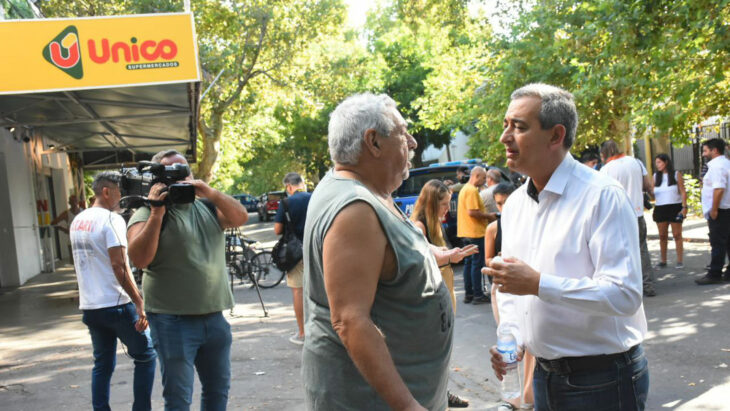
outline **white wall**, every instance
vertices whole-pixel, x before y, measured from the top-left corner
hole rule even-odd
[[[29,144],[16,141],[6,129],[0,127],[0,150],[3,154],[4,160],[4,169],[0,169],[0,195],[5,197],[6,201],[0,201],[1,212],[9,214],[11,224],[0,229],[6,229],[9,233],[1,233],[5,238],[0,242],[2,261],[2,287],[21,285],[41,271],[40,254],[37,226],[37,218],[32,176],[32,171],[28,153]]]

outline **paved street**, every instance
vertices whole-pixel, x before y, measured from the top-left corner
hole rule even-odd
[[[651,387],[648,410],[730,410],[727,394],[730,390],[730,342],[728,338],[728,319],[730,315],[730,283],[716,286],[697,287],[692,280],[702,272],[708,258],[709,245],[703,242],[687,242],[684,270],[665,269],[657,272],[657,297],[646,299],[645,306],[650,332],[645,344],[651,371]],[[55,273],[39,275],[20,289],[0,291],[0,310],[4,314],[0,319],[0,410],[88,409],[90,402],[90,374],[92,359],[90,339],[77,309],[78,299],[73,271],[68,265]],[[235,288],[236,306],[229,318],[233,328],[232,379],[229,409],[286,410],[303,410],[299,373],[300,348],[286,341],[295,326],[290,292],[283,283],[275,288],[261,291],[270,315],[265,318],[254,290],[239,286]],[[457,268],[457,315],[450,390],[471,400],[473,410],[492,409],[497,404],[498,388],[488,363],[487,348],[496,342],[495,326],[489,306],[462,305],[462,280]],[[132,363],[119,348],[117,369],[112,380],[112,409],[128,409],[131,403]],[[271,223],[259,223],[253,214],[252,220],[245,228],[245,233],[270,247],[275,240]],[[158,374],[153,395],[153,408],[162,409],[161,388]],[[703,240],[702,220],[692,222],[698,240]],[[655,263],[658,256],[658,241],[650,240],[649,245]],[[195,387],[194,410],[199,400],[199,386]],[[670,245],[669,262],[673,261],[673,245]],[[649,222],[650,235],[655,224]]]

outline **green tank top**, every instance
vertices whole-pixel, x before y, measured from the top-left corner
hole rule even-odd
[[[430,410],[445,410],[447,405],[447,393],[448,365],[452,346],[453,314],[449,292],[443,281],[435,259],[421,231],[403,215],[397,216],[386,207],[363,185],[355,180],[339,177],[331,170],[319,184],[311,198],[306,221],[304,244],[305,343],[303,351],[302,372],[307,408],[311,410],[384,410],[390,408],[360,374],[331,324],[329,307],[324,285],[322,253],[324,238],[334,219],[343,208],[357,201],[365,202],[373,208],[397,259],[397,271],[392,280],[378,283],[370,318],[384,335],[386,344],[401,378],[419,403]]]

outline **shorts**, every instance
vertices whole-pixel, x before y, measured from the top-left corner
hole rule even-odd
[[[302,283],[303,276],[303,258],[297,265],[287,272],[286,275],[287,279],[286,280],[287,286],[291,288],[303,288],[303,281]]]
[[[676,216],[681,213],[682,209],[682,203],[677,203],[675,204],[671,204],[655,206],[652,217],[655,222],[660,223],[664,222],[671,223],[682,223],[676,220]]]

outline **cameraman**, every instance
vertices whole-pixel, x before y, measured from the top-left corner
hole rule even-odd
[[[230,350],[232,339],[230,328],[221,311],[234,307],[233,297],[228,283],[225,262],[224,229],[243,225],[249,217],[240,202],[189,176],[182,183],[194,185],[197,198],[192,204],[171,204],[139,208],[128,222],[129,257],[136,267],[145,268],[143,284],[145,305],[151,330],[151,336],[160,361],[165,409],[189,409],[192,397],[195,366],[202,386],[201,409],[222,411],[226,408],[230,383]],[[183,155],[173,149],[158,152],[151,160],[166,166],[188,163]],[[148,197],[152,203],[166,200],[166,184],[158,183],[151,187]]]

